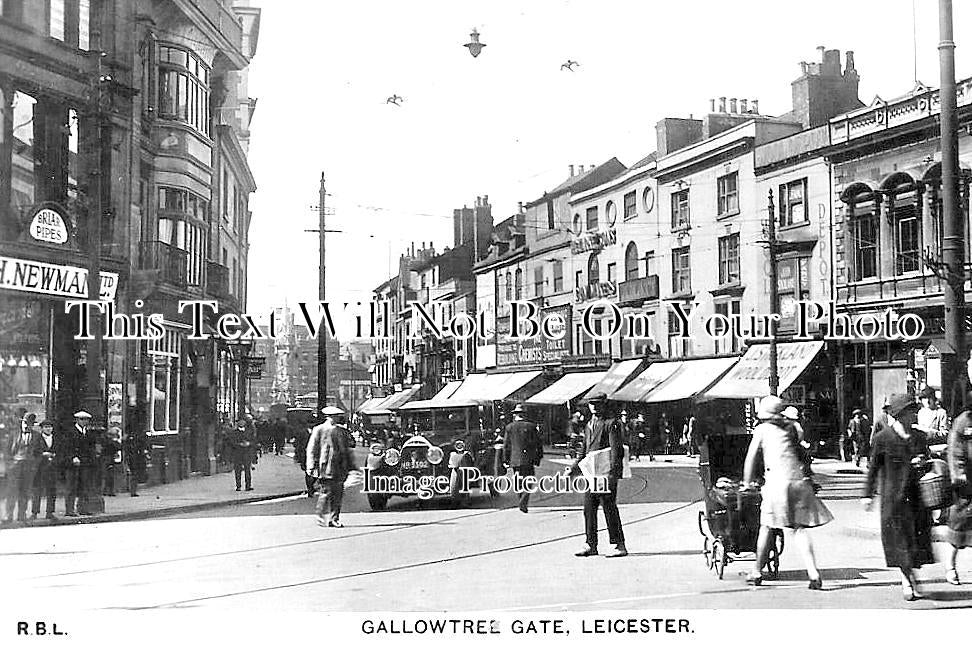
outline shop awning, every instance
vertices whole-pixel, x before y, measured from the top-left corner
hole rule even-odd
[[[586,392],[595,384],[602,380],[607,372],[568,373],[540,392],[526,400],[527,405],[563,405],[580,395]]]
[[[373,397],[368,399],[362,403],[356,408],[356,412],[367,414],[368,410],[388,398],[383,396],[384,397]]]
[[[633,402],[642,401],[646,395],[674,374],[682,366],[682,361],[668,361],[666,362],[654,362],[623,387],[609,397],[614,400]]]
[[[454,394],[463,381],[457,380],[448,383],[434,395],[430,401],[436,402],[445,401]]]
[[[612,394],[635,372],[642,362],[640,359],[632,359],[623,361],[615,362],[608,370],[604,377],[589,389],[583,396],[588,398],[593,395],[602,392],[613,399]]]
[[[414,385],[394,394],[376,407],[378,414],[385,414],[397,409],[412,399],[421,389],[421,385]]]
[[[437,401],[433,398],[428,400],[411,401],[398,408],[399,411],[430,410],[469,407],[479,406],[478,402],[470,400],[461,400],[445,399]]]
[[[744,399],[769,395],[769,344],[752,345],[734,368],[704,394],[709,398]],[[789,387],[808,366],[825,344],[821,341],[780,343],[777,346],[777,362],[779,381],[778,391],[781,392]]]
[[[541,374],[540,370],[520,372],[488,374],[471,374],[467,376],[457,390],[449,397],[449,401],[474,401],[478,403],[486,403],[504,399],[521,388]]]
[[[395,395],[401,393],[397,393],[384,397],[377,397],[374,401],[366,402],[365,407],[360,408],[359,412],[364,415],[372,415],[387,414],[390,412],[383,409],[383,405],[393,399]]]
[[[691,398],[703,392],[712,385],[740,360],[737,356],[727,358],[695,359],[683,361],[674,373],[645,396],[642,401],[646,403],[656,403],[674,401]]]

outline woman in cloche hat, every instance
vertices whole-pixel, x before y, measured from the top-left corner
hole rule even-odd
[[[915,427],[919,405],[910,394],[894,394],[889,396],[884,409],[887,421],[876,424],[872,440],[872,448],[867,477],[865,496],[862,501],[866,509],[870,509],[876,490],[880,495],[881,538],[887,566],[900,568],[902,595],[906,601],[912,601],[920,596],[915,569],[934,562],[931,544],[932,513],[923,507],[919,492],[919,467],[928,451],[926,435]]]
[[[806,475],[796,430],[783,415],[785,409],[781,398],[770,395],[760,401],[757,414],[760,424],[756,426],[744,464],[744,486],[750,486],[759,450],[762,449],[766,473],[765,483],[762,489],[762,497],[756,566],[747,578],[747,582],[754,585],[762,585],[761,571],[767,561],[773,530],[787,528],[791,530],[803,557],[809,580],[809,590],[821,590],[822,583],[808,529],[823,525],[833,520],[832,514],[814,493],[813,485]]]

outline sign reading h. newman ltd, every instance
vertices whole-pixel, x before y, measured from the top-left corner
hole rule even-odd
[[[0,289],[4,289],[72,298],[87,299],[87,269],[76,267],[0,256]],[[114,301],[118,286],[118,273],[100,272],[100,299],[104,301]]]

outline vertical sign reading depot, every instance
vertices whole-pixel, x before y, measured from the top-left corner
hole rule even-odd
[[[544,363],[558,362],[571,354],[570,332],[571,328],[571,305],[566,305],[542,309],[539,317],[540,321],[550,314],[556,314],[561,316],[565,325],[564,337],[555,340],[541,336],[520,340],[508,340],[509,330],[509,318],[502,318],[497,323],[497,366],[532,365]]]

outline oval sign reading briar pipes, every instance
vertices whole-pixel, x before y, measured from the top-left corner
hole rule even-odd
[[[60,244],[65,244],[68,240],[68,232],[63,218],[60,213],[50,207],[43,207],[36,212],[32,218],[30,223],[29,230],[30,235],[36,240],[47,243]]]

